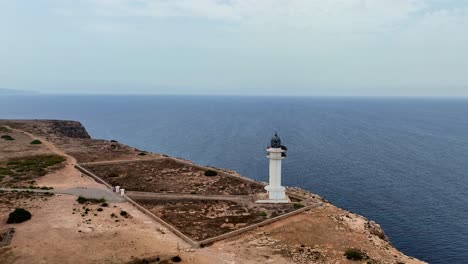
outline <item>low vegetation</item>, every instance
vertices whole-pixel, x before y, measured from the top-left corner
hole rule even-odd
[[[46,174],[46,169],[61,163],[65,161],[64,157],[56,155],[46,155],[42,156],[34,156],[30,157],[13,159],[8,162],[5,166],[0,167],[0,175],[10,176],[17,177],[25,175],[42,176]]]
[[[306,206],[300,203],[294,203],[293,205],[294,209],[299,209],[304,207]]]
[[[129,214],[125,211],[122,210],[120,213],[120,215],[126,218],[129,217]]]
[[[205,176],[209,176],[209,177],[213,176],[217,176],[218,174],[216,171],[212,170],[206,170],[204,174]]]
[[[119,177],[119,173],[118,175],[116,172],[112,172],[108,174],[108,177],[115,178],[115,177]]]
[[[9,135],[2,135],[1,138],[7,141],[11,141],[15,139]]]
[[[260,216],[265,217],[268,215],[267,212],[263,211],[260,211],[259,214]]]
[[[346,250],[344,255],[347,259],[354,260],[361,260],[365,258],[366,254],[361,251],[357,249],[356,249],[351,248]]]
[[[14,173],[11,169],[3,167],[0,167],[0,176],[9,176],[14,175]]]
[[[168,263],[167,261],[163,260],[164,262],[161,261],[161,258],[156,256],[157,257],[150,257],[141,259],[137,258],[131,261],[126,263],[127,264],[144,264],[161,263]]]
[[[104,203],[107,201],[103,198],[99,199],[90,198],[86,198],[82,196],[79,196],[76,201],[81,204],[90,203]]]
[[[171,261],[175,263],[181,262],[182,260],[180,256],[175,256],[171,258]]]
[[[21,223],[31,219],[32,216],[30,212],[22,208],[16,208],[11,214],[10,212],[7,222],[7,224],[17,223]]]
[[[0,127],[0,133],[10,133],[11,131],[11,130],[5,127],[1,126]]]
[[[39,140],[34,140],[29,144],[35,145],[39,145],[43,143]]]

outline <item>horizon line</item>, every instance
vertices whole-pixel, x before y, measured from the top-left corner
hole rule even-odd
[[[49,92],[31,91],[31,93],[12,93],[0,94],[0,96],[170,96],[177,97],[175,96],[206,97],[277,97],[304,97],[327,98],[378,98],[417,99],[468,99],[468,95],[446,95],[448,96],[442,95],[322,95],[318,94],[314,95],[313,94],[305,95],[289,95],[285,94],[281,95],[255,94],[193,94],[189,93],[185,94],[157,93],[59,93]]]

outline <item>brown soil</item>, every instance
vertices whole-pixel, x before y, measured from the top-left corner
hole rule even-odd
[[[261,228],[243,236],[243,242],[256,247],[261,246],[267,246],[273,248],[280,254],[287,258],[291,258],[297,263],[330,263],[332,260],[339,261],[335,263],[356,263],[356,261],[347,260],[343,255],[346,250],[350,248],[358,249],[366,253],[368,257],[362,261],[366,263],[421,263],[420,261],[406,256],[397,250],[387,241],[383,240],[374,234],[368,227],[369,221],[363,217],[338,208],[326,202],[323,207],[316,208],[309,211],[286,219]]]
[[[103,140],[90,139],[88,134],[82,125],[78,122],[72,121],[50,120],[0,120],[0,126],[5,127],[9,127],[29,133],[42,138],[52,143],[58,147],[64,152],[75,158],[79,163],[88,162],[115,160],[135,160],[156,158],[163,156],[159,154],[145,152],[144,156],[138,155],[143,152],[137,149],[120,143]]]
[[[259,211],[246,207],[230,201],[149,201],[139,200],[138,202],[147,208],[156,215],[160,217],[164,220],[170,223],[181,231],[195,240],[202,240],[220,235],[246,226],[255,223],[263,221],[265,218],[259,215]]]
[[[23,133],[16,131],[8,129],[9,133],[0,132],[0,136],[3,135],[9,135],[15,139],[10,141],[0,138],[0,161],[5,161],[11,159],[30,156],[43,155],[49,155],[53,153],[46,147],[42,144],[38,145],[34,145],[30,144],[35,138],[29,136]]]
[[[103,140],[87,139],[63,138],[57,138],[52,140],[53,143],[58,146],[68,154],[76,158],[79,163],[93,162],[115,160],[136,160],[160,157],[160,154],[152,154],[150,153],[144,156],[140,156],[141,151],[137,149],[127,146],[117,142],[112,142]]]
[[[204,175],[205,170],[193,165],[170,158],[161,158],[154,160],[118,163],[94,164],[83,165],[83,167],[100,177],[112,185],[123,186],[126,190],[164,193],[169,192],[180,193],[203,194],[208,194],[217,195],[221,194],[240,195],[246,195],[260,192],[264,192],[262,185],[254,183],[247,183],[237,178],[221,173],[216,176],[209,177]]]

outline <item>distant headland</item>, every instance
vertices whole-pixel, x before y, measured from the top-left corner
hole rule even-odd
[[[38,94],[38,92],[36,91],[23,90],[9,89],[0,88],[0,95],[23,95]]]

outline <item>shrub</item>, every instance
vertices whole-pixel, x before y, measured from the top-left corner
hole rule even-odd
[[[140,156],[144,156],[148,154],[144,152],[140,152],[138,155]]]
[[[120,215],[124,217],[128,217],[129,215],[127,212],[122,210],[120,213]]]
[[[104,210],[102,208],[98,208],[98,209],[96,210],[100,212]]]
[[[119,177],[119,173],[118,175],[116,172],[112,172],[108,174],[108,177],[112,177],[111,178],[115,177]]]
[[[268,215],[265,211],[260,211],[259,214],[260,216],[265,217]]]
[[[365,254],[361,251],[357,249],[353,249],[351,248],[346,250],[344,255],[347,259],[354,260],[362,260],[365,256]]]
[[[107,207],[108,205],[108,204],[104,202],[104,203],[101,204],[101,207]]]
[[[7,128],[2,126],[0,126],[0,132],[4,133],[8,133],[12,131]]]
[[[293,206],[296,210],[297,209],[305,207],[306,206],[300,203],[294,203]]]
[[[181,257],[179,256],[175,256],[171,258],[171,261],[177,263],[182,261]]]
[[[88,201],[87,200],[85,197],[79,196],[77,200],[78,203],[82,204]]]
[[[90,198],[86,198],[81,196],[80,195],[76,201],[81,204],[83,204],[87,202],[94,203],[104,203],[105,201],[105,199],[104,198],[98,199]]]
[[[4,135],[0,137],[3,138],[5,140],[10,141],[15,139],[9,135]]]
[[[43,143],[39,140],[34,140],[29,144],[36,145],[38,145]]]
[[[206,170],[204,174],[205,176],[209,176],[209,177],[213,176],[217,176],[218,174],[216,171],[212,170]]]
[[[8,224],[15,223],[21,223],[30,219],[31,219],[31,213],[24,209],[20,208],[16,208],[13,212],[9,214],[9,217],[7,221]]]

